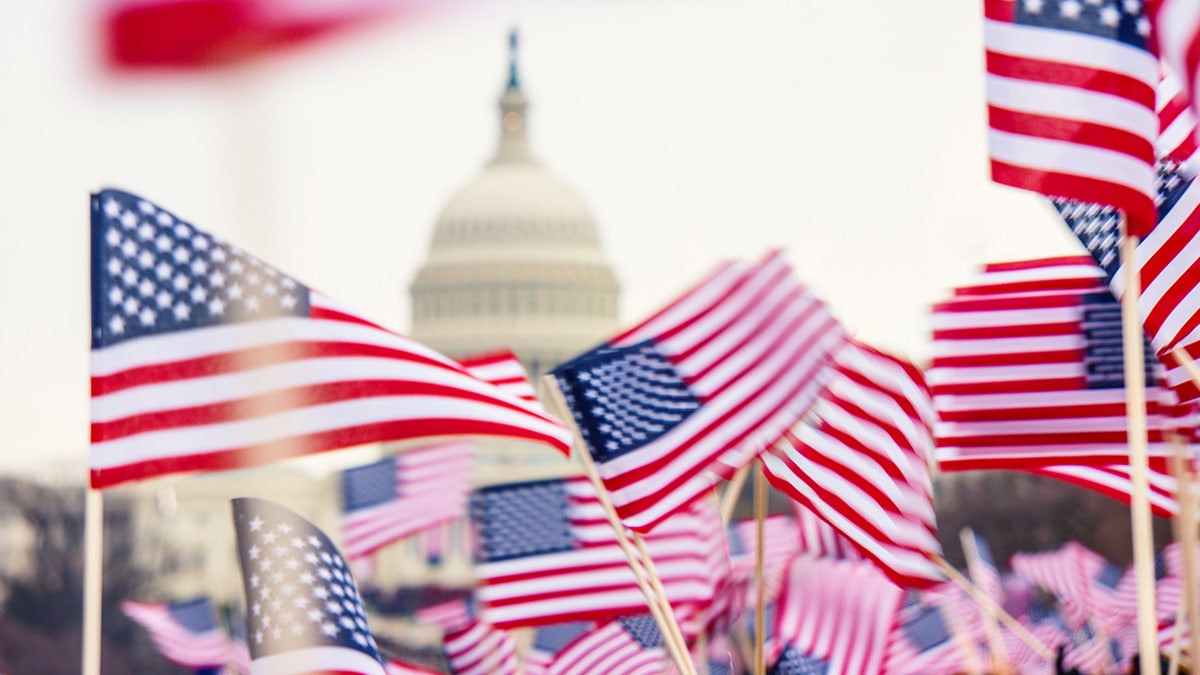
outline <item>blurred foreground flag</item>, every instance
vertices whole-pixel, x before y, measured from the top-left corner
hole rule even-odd
[[[340,308],[336,303],[248,254],[200,230],[146,200],[114,189],[92,196],[91,485],[100,488],[174,472],[219,470],[260,465],[281,459],[367,443],[450,435],[504,436],[544,442],[565,452],[569,447],[569,431],[533,405],[475,377],[456,362]]]
[[[146,603],[127,601],[121,602],[121,609],[125,614],[145,628],[158,649],[168,660],[195,669],[211,669],[224,666],[234,658],[231,643],[225,632],[217,625],[215,610],[209,598],[201,597],[186,601],[167,603]]]
[[[1193,111],[1198,111],[1200,92],[1200,5],[1192,0],[1158,0],[1148,3],[1153,16],[1153,28],[1159,54],[1171,70],[1182,82],[1182,87],[1192,102]]]
[[[1109,464],[1126,461],[1128,450],[1120,308],[1093,261],[1085,255],[989,264],[973,285],[956,289],[952,298],[933,306],[933,357],[927,375],[937,416],[935,431],[938,461],[943,470],[1012,469],[1068,464]],[[1178,425],[1172,414],[1174,395],[1157,385],[1156,359],[1147,358],[1146,391],[1150,452],[1162,456],[1169,452],[1163,432]]]
[[[252,658],[251,672],[257,675],[294,675],[302,673],[336,673],[340,675],[382,675],[386,674],[355,582],[344,559],[326,535],[308,521],[278,504],[261,499],[242,498],[233,500],[233,516],[247,606],[247,640]]]
[[[989,144],[993,181],[1051,196],[1103,203],[1125,212],[1131,234],[1142,235],[1154,226],[1154,144],[1159,134],[1154,95],[1160,72],[1159,60],[1148,50],[1149,21],[1142,13],[1142,2],[1107,3],[1073,0],[1042,0],[1036,1],[984,0]]]
[[[644,322],[553,371],[622,520],[634,531],[645,532],[672,513],[713,488],[711,472],[724,473],[748,460],[776,439],[806,411],[816,396],[832,350],[844,339],[843,329],[825,306],[797,278],[778,252],[756,264],[728,263]]]
[[[426,0],[98,0],[98,18],[102,25],[102,39],[106,59],[111,67],[123,69],[192,69],[220,66],[297,44],[338,29],[380,19],[431,4]]]

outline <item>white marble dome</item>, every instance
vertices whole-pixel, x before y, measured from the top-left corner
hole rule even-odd
[[[412,284],[412,337],[454,358],[500,348],[510,348],[535,375],[587,349],[611,334],[616,328],[618,284],[602,250],[596,224],[581,198],[534,159],[526,134],[526,100],[517,80],[514,58],[507,86],[500,98],[500,140],[495,157],[448,201],[437,221],[428,257]]]

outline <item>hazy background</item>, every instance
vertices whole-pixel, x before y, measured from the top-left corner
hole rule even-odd
[[[927,307],[984,261],[1082,252],[1050,208],[1036,196],[993,185],[987,180],[981,3],[945,0],[916,3],[817,3],[810,0],[630,0],[425,3],[417,10],[234,69],[181,75],[126,76],[104,70],[93,3],[74,0],[5,4],[0,25],[0,358],[0,469],[84,476],[88,436],[88,192],[108,185],[133,191],[226,238],[373,319],[403,332],[408,329],[408,285],[422,262],[439,208],[492,156],[497,136],[496,99],[506,78],[507,30],[520,27],[522,83],[530,100],[529,131],[536,155],[584,198],[595,217],[622,287],[621,321],[633,322],[678,293],[723,257],[755,258],[781,246],[799,273],[859,337],[919,360],[927,358]]]

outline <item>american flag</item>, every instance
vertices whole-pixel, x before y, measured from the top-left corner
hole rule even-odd
[[[101,36],[106,59],[111,67],[123,70],[217,68],[299,44],[348,26],[382,18],[418,4],[413,0],[193,0],[186,2],[175,0],[102,0],[97,3],[103,31]]]
[[[799,550],[802,555],[850,560],[858,560],[863,558],[862,553],[852,542],[803,504],[793,501],[792,506],[799,537]]]
[[[548,675],[557,655],[583,635],[595,629],[597,625],[592,622],[578,621],[541,626],[536,629],[531,643],[525,652],[522,664],[523,675]]]
[[[666,672],[667,653],[663,646],[662,637],[654,620],[647,613],[621,617],[580,635],[557,654],[547,671],[556,675],[586,675],[603,673],[607,675],[659,675]]]
[[[794,649],[797,655],[824,662],[826,675],[857,675],[882,672],[890,631],[904,594],[871,563],[800,557],[792,563],[776,613],[776,636],[785,646],[779,661],[787,668],[787,649]],[[782,670],[778,661],[775,672],[806,672]]]
[[[649,319],[553,371],[622,520],[634,531],[647,532],[671,513],[713,489],[712,471],[723,474],[742,464],[776,438],[808,409],[819,388],[819,377],[831,351],[843,338],[843,330],[824,305],[799,282],[781,255],[775,252],[758,264],[726,264]]]
[[[1105,3],[1077,0],[1040,0],[1034,1],[984,0],[989,140],[993,181],[1051,196],[1105,204],[1126,212],[1132,234],[1142,235],[1154,226],[1153,184],[1154,144],[1158,129],[1155,107],[1155,87],[1159,78],[1159,61],[1147,48],[1150,25],[1139,2]]]
[[[200,597],[186,601],[166,603],[148,603],[125,601],[120,605],[123,612],[146,629],[160,653],[170,661],[196,669],[223,666],[232,660],[231,644],[224,630],[218,626],[213,605],[208,597]]]
[[[524,367],[513,353],[507,349],[459,359],[459,363],[472,375],[499,388],[507,394],[534,404],[540,405],[535,392]]]
[[[847,341],[834,355],[834,373],[803,426],[786,434],[763,457],[764,472],[771,484],[817,513],[871,558],[899,585],[924,588],[944,580],[944,575],[931,558],[942,555],[937,538],[928,463],[933,448],[930,428],[933,411],[921,371],[910,363],[853,341]]]
[[[917,593],[911,593],[906,599],[903,607],[898,613],[895,625],[889,638],[884,670],[880,671],[900,675],[939,675],[969,671],[967,658],[954,639],[952,623],[945,617],[943,607],[935,601],[923,601]]]
[[[582,620],[605,620],[615,616],[646,611],[646,603],[589,482],[581,477],[506,484],[483,488],[474,495],[471,508],[480,541],[476,571],[481,584],[477,591],[483,617],[498,628],[509,628]],[[715,586],[711,552],[713,545],[704,534],[715,531],[721,538],[715,543],[724,548],[723,532],[715,508],[703,501],[672,517],[644,539],[670,601],[677,612],[699,610],[710,604],[719,589]]]
[[[1188,0],[1159,0],[1149,3],[1152,11],[1155,40],[1159,53],[1173,74],[1181,80],[1183,89],[1191,100],[1195,113],[1200,95],[1200,7]]]
[[[345,561],[328,537],[311,523],[278,504],[261,499],[243,498],[233,499],[233,515],[248,612],[247,633],[253,672],[274,675],[295,675],[317,671],[331,671],[346,675],[384,675],[385,671],[356,584]]]
[[[763,523],[764,567],[764,585],[765,597],[772,601],[780,592],[786,571],[792,559],[800,552],[798,533],[795,521],[789,515],[775,514],[765,518]],[[755,608],[757,595],[752,585],[756,567],[758,541],[756,518],[747,518],[731,524],[727,536],[730,562],[733,581],[746,586],[745,607]]]
[[[465,512],[470,484],[470,472],[474,455],[474,446],[469,442],[455,441],[413,449],[368,465],[348,469],[342,473],[343,499],[342,533],[345,555],[352,560],[362,558],[393,542],[452,520]]]
[[[373,442],[462,434],[501,435],[545,442],[566,452],[571,434],[556,420],[468,374],[458,364],[418,344],[352,314],[288,276],[143,199],[122,191],[106,190],[92,197],[91,485],[100,488],[175,472],[218,470],[259,465],[284,458]]]
[[[1116,568],[1100,554],[1075,541],[1071,541],[1054,551],[1034,553],[1018,553],[1011,556],[1010,563],[1013,573],[1025,578],[1055,595],[1060,600],[1060,612],[1072,628],[1080,628],[1101,611],[1110,607],[1122,575],[1120,568]]]
[[[518,671],[518,659],[515,643],[512,636],[508,631],[496,628],[475,615],[472,605],[467,624],[446,629],[443,638],[443,649],[453,673],[457,675],[515,675]]]
[[[1083,463],[1101,465],[1127,460],[1126,408],[1119,305],[1104,284],[1094,262],[1086,255],[988,264],[974,286],[956,289],[954,297],[933,307],[933,358],[927,374],[938,419],[935,430],[939,463],[943,470],[1008,469]],[[1147,386],[1148,427],[1151,453],[1164,457],[1169,451],[1162,432],[1175,426],[1172,394],[1161,387]],[[1153,359],[1147,360],[1147,383],[1155,382]]]

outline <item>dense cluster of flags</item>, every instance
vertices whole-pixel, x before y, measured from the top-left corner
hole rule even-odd
[[[927,369],[854,339],[776,251],[755,262],[728,261],[648,318],[556,368],[546,382],[563,421],[544,410],[518,361],[506,351],[457,362],[350,312],[315,290],[145,199],[113,189],[92,196],[92,487],[98,489],[179,472],[218,471],[367,443],[420,440],[428,443],[344,473],[341,544],[284,507],[250,497],[233,501],[247,612],[232,638],[221,629],[210,602],[124,604],[168,659],[192,668],[287,674],[319,670],[367,674],[429,672],[381,654],[351,567],[383,548],[469,516],[477,582],[471,599],[423,609],[416,619],[443,628],[445,659],[454,673],[789,673],[951,673],[996,668],[1052,673],[1055,647],[1063,666],[1107,673],[1129,665],[1144,629],[1146,566],[1123,569],[1073,541],[1056,551],[1013,555],[1006,576],[981,538],[964,532],[969,579],[943,561],[930,470],[1018,469],[1069,481],[1195,524],[1187,471],[1172,475],[1168,460],[1195,437],[1200,378],[1189,373],[1200,350],[1200,255],[1194,178],[1199,13],[1187,2],[984,1],[989,131],[993,179],[1047,195],[1090,255],[994,263],[932,308],[933,356]],[[472,449],[463,436],[495,436],[539,442],[580,458],[582,476],[469,488]],[[1193,555],[1163,549],[1153,580],[1160,649],[1182,648]],[[728,508],[753,470],[795,501],[795,513],[730,523]],[[1132,285],[1145,338],[1130,338],[1120,302]],[[1128,448],[1144,441],[1149,454],[1149,496]],[[1130,400],[1144,400],[1144,417],[1131,412]],[[1138,351],[1145,369],[1128,366]]]

